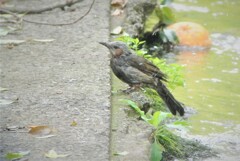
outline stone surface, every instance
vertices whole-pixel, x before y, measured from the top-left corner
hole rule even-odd
[[[18,34],[8,35],[1,39],[55,39],[55,41],[46,43],[36,42],[28,42],[15,46],[11,50],[5,46],[0,46],[0,58],[1,70],[0,74],[1,86],[9,89],[0,93],[1,99],[14,99],[19,98],[17,102],[10,105],[5,105],[0,107],[0,124],[1,128],[0,135],[1,140],[0,149],[0,157],[9,152],[25,151],[29,150],[30,154],[25,157],[32,161],[39,161],[50,160],[43,155],[53,148],[58,154],[71,154],[65,158],[60,158],[57,160],[74,161],[109,160],[110,114],[110,74],[109,61],[107,49],[98,44],[99,41],[108,41],[109,33],[109,0],[96,1],[88,15],[76,24],[65,26],[50,26],[25,23],[22,30]],[[58,9],[40,14],[26,15],[25,18],[29,20],[54,23],[74,21],[87,11],[92,1],[84,1],[74,5],[75,11],[71,12]],[[6,131],[6,127],[14,126],[19,127],[27,127],[34,125],[46,125],[56,129],[55,136],[50,138],[38,139],[20,129],[12,132]],[[11,2],[17,6],[26,5],[24,1],[15,1]],[[46,0],[42,0],[40,5],[46,6],[52,2]],[[35,1],[26,1],[29,6],[35,5]],[[70,126],[73,120],[77,121],[77,126]]]

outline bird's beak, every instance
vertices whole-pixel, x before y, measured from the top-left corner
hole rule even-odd
[[[112,56],[113,54],[114,56],[115,51],[114,48],[109,44],[111,43],[103,42],[98,42],[108,48]]]
[[[109,43],[105,42],[98,42],[103,45],[109,49],[111,49],[111,47]]]

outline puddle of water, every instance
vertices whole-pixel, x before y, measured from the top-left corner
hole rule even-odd
[[[239,72],[240,66],[240,21],[237,20],[240,13],[239,7],[240,1],[238,0],[214,0],[210,1],[206,0],[176,0],[173,2],[184,4],[191,7],[191,11],[184,11],[180,9],[177,13],[177,21],[190,21],[202,24],[210,31],[213,43],[212,47],[209,51],[199,52],[187,52],[177,55],[178,63],[186,65],[185,72],[186,86],[183,88],[179,88],[174,91],[175,96],[187,105],[197,110],[197,114],[192,115],[189,119],[191,126],[189,134],[194,138],[198,138],[204,142],[212,146],[223,154],[218,160],[238,160],[238,157],[240,149],[240,142],[236,138],[240,137],[240,82]],[[197,10],[193,11],[195,6],[197,6]]]
[[[240,1],[238,0],[210,0],[212,1],[206,0],[177,0],[173,1],[178,5],[178,4],[182,5],[183,4],[187,5],[185,7],[186,9],[188,5],[188,10],[186,11],[182,10],[183,7],[176,9],[176,16],[177,20],[186,21],[190,21],[199,23],[203,25],[211,32],[216,32],[227,33],[240,36],[240,22],[238,17],[240,14],[239,5],[240,7]],[[180,6],[175,6],[178,7]]]
[[[239,106],[240,102],[240,93],[239,95],[240,88],[239,84],[240,80],[238,70],[240,67],[239,61],[240,55],[236,54],[238,53],[225,52],[220,55],[215,53],[211,50],[207,53],[184,54],[178,55],[179,63],[186,65],[186,71],[185,75],[186,83],[186,87],[182,88],[176,89],[175,93],[181,98],[181,100],[191,106],[199,112],[190,118],[190,121],[192,125],[191,133],[202,134],[202,135],[211,133],[222,132],[233,128],[236,124],[240,124],[239,113],[240,115],[240,110]]]

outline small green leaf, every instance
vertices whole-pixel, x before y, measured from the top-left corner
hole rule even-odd
[[[130,106],[135,109],[135,110],[139,108],[138,105],[134,102],[130,100],[124,99],[126,100],[122,100],[125,102]]]
[[[137,44],[140,45],[145,43],[145,41],[141,41]]]
[[[179,42],[178,38],[176,34],[173,30],[165,29],[163,30],[165,35],[169,42],[173,43],[174,44],[180,43]]]
[[[163,34],[165,33],[160,31],[159,33],[160,39],[161,39],[163,43],[167,43],[168,41],[168,40],[165,34]]]
[[[167,118],[173,117],[172,116],[172,114],[170,113],[158,111],[156,111],[153,115],[152,119],[148,121],[151,125],[152,124],[156,129],[160,123]]]
[[[136,111],[144,121],[148,122],[149,119],[147,117],[144,112],[144,111],[141,110],[136,103],[130,100],[123,99],[123,101],[127,103],[130,107]]]
[[[163,14],[161,8],[158,6],[155,7],[155,12],[159,20],[162,20],[163,18]]]
[[[175,21],[175,17],[170,7],[169,7],[165,5],[161,5],[162,17],[162,22],[167,25],[168,25],[174,22]]]
[[[150,15],[148,15],[145,21],[144,28],[144,33],[151,32],[152,32],[154,28],[159,22],[162,18],[160,17],[162,17],[161,14],[161,9],[157,7],[156,7]]]
[[[18,153],[7,153],[5,156],[6,159],[10,160],[19,159],[23,157],[23,155]]]
[[[149,160],[154,161],[158,161],[162,160],[162,157],[163,149],[162,149],[160,144],[156,141],[154,141],[154,142],[151,146],[151,159]]]
[[[171,118],[173,115],[171,113],[165,112],[161,112],[159,118],[160,116],[161,121],[165,120],[167,118]]]
[[[157,127],[160,123],[159,114],[160,116],[160,111],[156,111],[153,115],[152,119],[148,121],[148,122],[154,126],[156,129]]]
[[[5,156],[6,159],[10,160],[14,160],[19,159],[25,156],[26,155],[27,155],[31,152],[29,151],[20,151],[22,152],[14,153],[7,153]]]
[[[128,152],[126,151],[122,151],[124,152],[117,152],[112,155],[118,156],[119,155],[120,155],[124,156],[128,154]]]

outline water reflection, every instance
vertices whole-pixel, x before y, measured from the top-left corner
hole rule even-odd
[[[212,46],[210,50],[202,52],[198,51],[194,51],[182,52],[177,55],[177,62],[186,66],[185,68],[186,88],[177,88],[174,92],[181,101],[192,107],[198,111],[198,113],[194,115],[189,119],[192,125],[191,134],[209,135],[212,133],[218,133],[231,130],[237,127],[240,123],[240,84],[239,86],[240,79],[239,75],[240,61],[239,63],[240,55],[240,21],[237,21],[240,11],[238,7],[240,4],[240,0],[224,0],[220,1],[216,0],[211,1],[205,0],[175,0],[176,5],[175,5],[177,21],[185,21],[196,22],[203,25],[211,32]],[[178,3],[187,7],[191,7],[191,10],[181,10],[177,7]],[[207,8],[209,12],[204,12],[194,9],[194,6],[200,8]]]
[[[216,49],[224,51],[223,47],[221,48],[218,46],[214,46],[211,50],[207,51],[197,52],[192,52],[188,51],[179,53],[177,57],[179,63],[185,65],[185,70],[186,87],[184,88],[178,89],[174,92],[182,99],[183,102],[187,102],[191,106],[199,112],[190,118],[190,121],[192,125],[191,133],[203,134],[207,134],[211,133],[222,132],[233,127],[235,124],[239,124],[240,122],[239,116],[240,112],[239,103],[240,105],[240,96],[239,94],[240,88],[239,84],[240,78],[238,74],[239,64],[239,54],[226,50],[221,54],[216,53]]]

